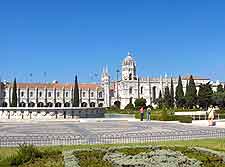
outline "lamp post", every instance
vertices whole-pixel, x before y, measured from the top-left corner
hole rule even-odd
[[[117,68],[116,73],[117,71],[117,102],[119,99],[119,95],[118,88],[118,84],[119,72],[120,72]]]

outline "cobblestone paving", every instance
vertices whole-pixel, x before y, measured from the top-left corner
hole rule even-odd
[[[197,138],[224,137],[225,135],[225,130],[220,128],[208,127],[200,127],[189,125],[184,125],[176,123],[150,122],[104,122],[94,123],[60,122],[40,122],[38,123],[0,123],[0,146],[15,146],[24,142],[28,142],[33,143],[38,145],[69,144],[84,144],[107,143],[125,143],[134,141],[135,142],[140,142],[143,140],[177,140]]]

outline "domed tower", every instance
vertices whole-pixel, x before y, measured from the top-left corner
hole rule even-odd
[[[137,79],[136,74],[136,63],[132,57],[130,52],[128,52],[128,55],[124,60],[122,64],[122,80],[135,80]]]

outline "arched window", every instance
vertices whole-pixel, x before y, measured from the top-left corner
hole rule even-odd
[[[103,103],[99,103],[98,107],[103,107]]]
[[[82,96],[85,97],[86,95],[85,91],[84,93],[83,91]]]
[[[22,102],[20,104],[19,102],[19,107],[26,107],[26,103]]]
[[[55,107],[61,107],[61,103],[59,102],[58,101],[55,105]]]
[[[90,107],[95,107],[95,103],[93,102],[91,102],[90,105]]]
[[[87,103],[85,102],[84,101],[81,105],[81,107],[87,107]]]
[[[99,98],[102,98],[103,97],[102,92],[99,92]]]
[[[94,97],[94,92],[91,92],[91,97]]]
[[[21,97],[24,97],[24,92],[22,90],[21,95]]]
[[[66,92],[65,95],[67,98],[69,96],[69,92]]]
[[[60,97],[60,92],[57,92],[57,97]]]
[[[37,105],[37,107],[44,107],[44,103],[43,102],[39,102]]]
[[[34,102],[30,102],[28,105],[28,107],[35,107],[35,103]]]
[[[51,97],[51,92],[48,92],[48,97]]]
[[[47,107],[53,107],[53,103],[49,102],[47,103]]]
[[[133,88],[131,86],[129,89],[129,94],[132,94],[133,92]]]
[[[132,74],[130,72],[129,76],[129,80],[132,80]]]
[[[64,107],[70,107],[70,103],[68,102],[67,101],[64,105]]]

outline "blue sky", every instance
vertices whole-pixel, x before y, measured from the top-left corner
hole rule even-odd
[[[158,76],[166,72],[170,75],[182,75],[191,74],[209,77],[213,79],[225,80],[225,0],[93,0],[40,0],[36,1],[26,0],[9,0],[0,2],[0,75],[2,79],[11,80],[15,77],[21,82],[33,81],[34,82],[58,80],[61,82],[72,82],[75,74],[78,74],[80,82],[94,82],[98,79],[92,77],[94,73],[100,75],[104,65],[108,64],[113,79],[115,79],[116,73],[116,69],[120,68],[122,60],[126,56],[128,51],[132,51],[137,62],[137,70],[139,76]],[[29,73],[32,73],[32,77],[29,77]],[[44,72],[48,74],[44,77]]]

